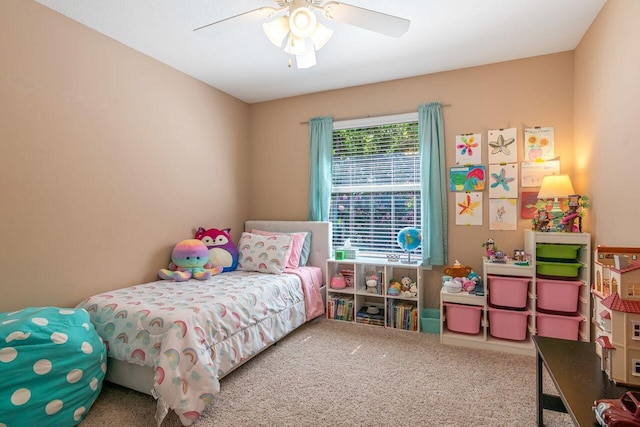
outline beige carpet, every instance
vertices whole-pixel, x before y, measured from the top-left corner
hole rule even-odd
[[[440,345],[438,335],[412,333],[369,326],[317,319],[299,329],[222,380],[220,393],[195,426],[199,427],[242,426],[523,426],[535,426],[536,403],[535,358],[495,352]],[[106,382],[102,392],[80,427],[108,426],[129,427],[154,426],[155,401],[151,397]],[[573,425],[567,415],[544,410],[545,425],[556,427]],[[181,426],[178,417],[172,412],[163,422],[162,427]],[[546,392],[555,392],[546,376]]]

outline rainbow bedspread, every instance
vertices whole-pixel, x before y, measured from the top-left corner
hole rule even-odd
[[[92,296],[78,305],[87,310],[98,333],[106,343],[108,356],[122,361],[152,367],[155,371],[154,392],[161,404],[176,411],[184,425],[190,425],[195,421],[220,389],[218,379],[243,362],[305,322],[305,301],[300,278],[294,274],[278,275],[235,271],[215,276],[206,281],[189,280],[185,282],[157,281]]]

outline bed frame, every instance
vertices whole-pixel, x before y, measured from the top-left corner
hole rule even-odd
[[[326,275],[326,261],[331,255],[332,228],[330,222],[248,220],[245,223],[245,231],[255,229],[278,232],[293,232],[308,231],[312,232],[311,250],[308,261],[308,265],[321,267],[324,279]],[[152,367],[135,365],[108,357],[105,380],[152,396],[154,381],[154,371]],[[321,289],[324,305],[326,294],[324,284]],[[228,374],[250,359],[246,360],[232,369]]]

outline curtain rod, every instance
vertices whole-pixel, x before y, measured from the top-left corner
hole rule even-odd
[[[407,111],[391,112],[375,114],[370,115],[346,117],[334,119],[334,121],[339,121],[354,120],[368,118],[373,118],[386,116],[393,115],[413,113],[417,113],[417,110],[413,110],[411,111]],[[452,104],[441,104],[441,107],[448,107],[452,106]],[[308,124],[310,121],[304,121],[299,124]]]

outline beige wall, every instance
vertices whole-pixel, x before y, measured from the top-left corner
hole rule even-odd
[[[332,115],[335,119],[401,111],[416,111],[419,104],[436,101],[452,105],[443,109],[448,168],[455,163],[455,136],[462,133],[475,132],[482,133],[485,139],[489,129],[517,127],[519,160],[523,159],[523,128],[535,126],[555,126],[556,155],[561,161],[562,173],[573,174],[573,51],[556,54],[454,71],[255,104],[250,106],[250,126],[252,178],[251,216],[268,219],[307,219],[309,138],[307,124],[299,124],[315,116]],[[484,191],[484,226],[456,226],[454,217],[455,195],[450,192],[448,197],[449,217],[449,259],[451,263],[457,259],[464,264],[470,265],[481,275],[483,249],[480,245],[491,236],[500,248],[509,252],[523,247],[523,229],[530,227],[530,220],[519,220],[518,231],[488,231],[488,191]],[[426,305],[438,305],[441,268],[427,273]],[[483,164],[488,164],[486,138],[483,142]],[[538,188],[527,188],[529,192]]]
[[[227,227],[240,231],[248,211],[248,184],[245,163],[248,151],[248,105],[152,59],[30,0],[1,0],[0,5],[0,233],[0,312],[35,305],[71,306],[93,293],[155,279],[158,268],[165,267],[173,244],[192,236],[193,226]]]
[[[640,81],[638,77],[640,68],[640,27],[637,20],[640,15],[640,2],[636,0],[610,0],[606,4],[575,51],[575,116],[575,181],[579,191],[585,191],[594,195],[591,216],[595,244],[614,246],[640,246],[639,220],[640,208],[638,164],[640,157],[640,144],[638,140],[636,127],[640,119]]]

